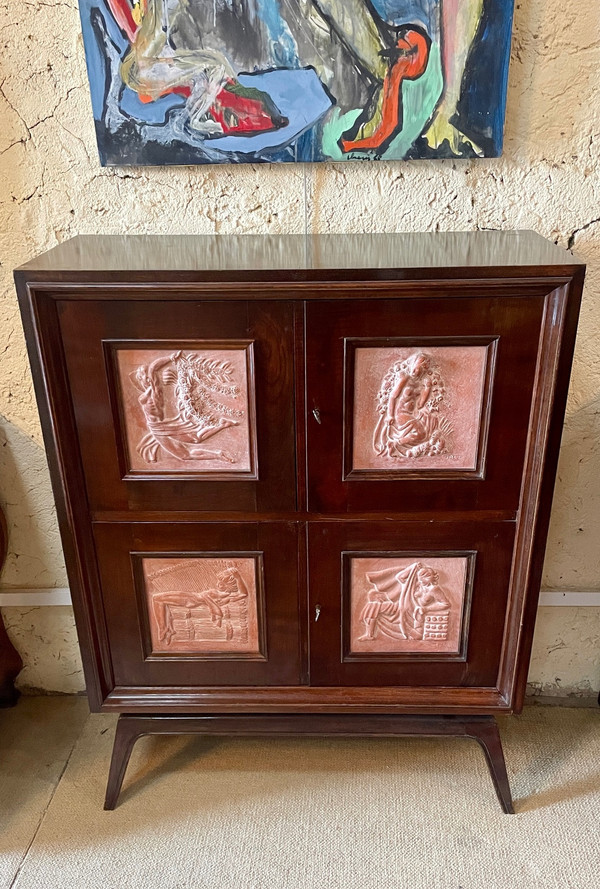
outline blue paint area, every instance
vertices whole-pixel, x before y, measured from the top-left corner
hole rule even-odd
[[[103,28],[122,59],[131,44],[122,32],[102,0],[80,0],[80,10],[94,117],[97,121],[103,118],[108,73],[106,69],[106,61],[102,48],[102,44],[92,26],[94,15],[101,18]],[[123,85],[118,108],[128,117],[152,125],[160,125],[165,123],[171,110],[185,104],[185,98],[179,95],[169,94],[149,103],[143,103],[136,92]]]
[[[271,98],[282,115],[290,121],[286,126],[279,129],[252,135],[228,135],[207,140],[207,146],[218,151],[251,154],[267,152],[286,146],[316,124],[332,106],[332,101],[312,68],[304,69],[278,69],[268,72],[253,74],[240,74],[238,80],[243,86],[254,87],[267,93]]]
[[[103,116],[108,74],[105,55],[94,31],[93,24],[94,17],[100,17],[105,31],[121,57],[130,44],[101,0],[80,0],[79,5],[86,59],[93,111],[96,120],[101,120]]]
[[[186,102],[185,97],[175,94],[168,94],[148,103],[142,102],[135,91],[125,87],[122,94],[119,105],[123,113],[136,120],[153,125],[165,124],[170,111],[175,108],[184,106]]]
[[[405,24],[422,23],[430,34],[433,28],[432,17],[436,15],[436,10],[439,5],[439,0],[371,0],[371,5],[383,21],[392,26],[397,27]]]
[[[512,26],[513,0],[487,0],[484,7],[480,29],[469,56],[463,80],[462,96],[458,108],[458,115],[465,132],[477,140],[480,133],[488,143],[484,144],[486,156],[499,156],[502,150],[508,71],[510,42]]]
[[[266,26],[270,37],[274,61],[277,67],[299,67],[300,63],[297,52],[297,47],[287,25],[280,15],[280,8],[278,0],[256,0],[257,13]]]

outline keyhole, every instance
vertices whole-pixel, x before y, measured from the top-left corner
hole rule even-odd
[[[321,420],[319,408],[315,407],[312,412],[315,419],[318,424],[321,424]]]
[[[315,608],[315,624],[319,619],[321,611],[320,605],[316,605]]]

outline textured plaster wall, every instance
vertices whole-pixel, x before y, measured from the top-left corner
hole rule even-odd
[[[516,4],[504,158],[484,161],[453,161],[285,167],[149,168],[101,169],[98,164],[77,7],[67,0],[0,0],[0,412],[2,416],[0,459],[0,494],[11,528],[10,555],[2,576],[2,587],[42,587],[67,585],[40,432],[11,275],[15,265],[77,233],[325,232],[531,228],[565,246],[573,247],[589,266],[544,578],[546,589],[600,590],[600,548],[597,529],[600,511],[600,107],[600,9],[588,0],[530,0]],[[551,693],[588,692],[599,688],[600,609],[541,608],[530,680],[537,690]],[[71,613],[59,608],[5,610],[5,621],[27,664],[20,684],[65,691],[82,688]]]

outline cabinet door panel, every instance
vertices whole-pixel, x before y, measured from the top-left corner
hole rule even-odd
[[[309,560],[311,684],[323,686],[413,686],[494,687],[497,682],[508,597],[514,523],[407,523],[315,522],[309,526]]]
[[[124,524],[98,523],[94,528],[100,575],[102,603],[117,686],[292,685],[300,683],[300,652],[297,577],[297,526],[291,523],[203,524]]]
[[[284,511],[296,508],[295,468],[292,307],[287,303],[158,301],[133,300],[117,302],[64,300],[59,303],[61,332],[89,500],[92,510]]]
[[[491,297],[374,299],[307,305],[307,415],[309,509],[318,512],[415,512],[435,510],[514,510],[518,507],[543,316],[545,295]]]

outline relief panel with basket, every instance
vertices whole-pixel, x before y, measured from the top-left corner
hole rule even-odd
[[[347,632],[347,648],[343,655],[345,660],[353,656],[390,654],[464,656],[467,638],[467,625],[475,554],[451,555],[427,552],[408,555],[404,553],[366,556],[345,553],[343,572],[345,585],[344,626]]]
[[[454,687],[494,686],[498,680],[509,594],[512,549],[515,528],[512,522],[469,523],[375,522],[312,522],[309,531],[309,586],[311,622],[311,683],[319,685],[426,686]]]

